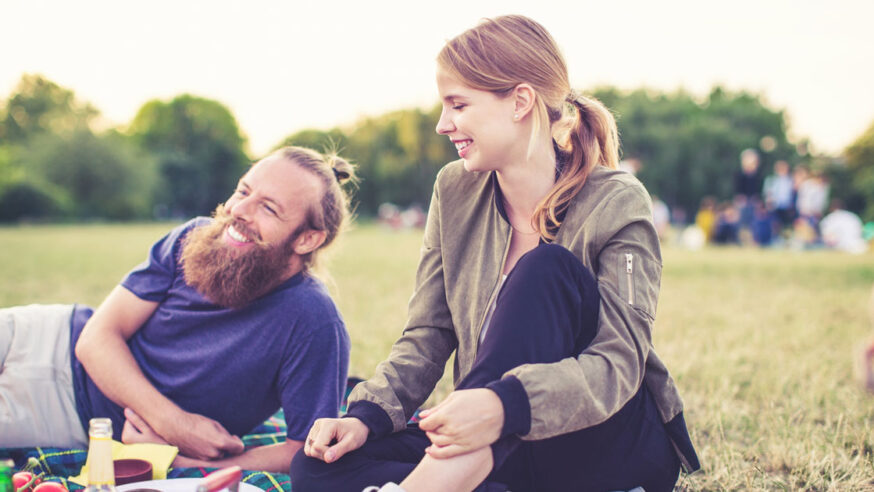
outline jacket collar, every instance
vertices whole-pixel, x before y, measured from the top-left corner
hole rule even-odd
[[[496,171],[489,172],[489,181],[493,192],[494,204],[498,211],[501,218],[509,225],[509,220],[504,205],[503,195],[497,178]],[[556,181],[558,180],[566,162],[571,158],[570,154],[560,149],[557,144],[553,141],[556,156],[555,177]],[[567,211],[567,207],[558,214],[558,221],[563,222]],[[542,237],[540,242],[543,242]],[[558,230],[555,231],[556,235]]]

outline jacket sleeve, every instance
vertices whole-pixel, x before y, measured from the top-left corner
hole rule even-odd
[[[508,371],[500,383],[510,383],[515,377],[524,389],[531,408],[519,410],[523,413],[530,410],[530,427],[523,426],[515,430],[526,440],[538,440],[597,425],[616,413],[638,390],[643,382],[647,358],[651,348],[651,334],[661,275],[661,259],[658,238],[653,226],[650,201],[642,186],[629,186],[615,193],[605,201],[592,219],[597,223],[589,257],[594,258],[592,267],[597,278],[601,297],[597,335],[580,356],[548,364],[526,364]],[[506,421],[514,420],[512,415],[506,415]]]
[[[447,360],[458,345],[446,298],[440,236],[440,205],[438,189],[436,184],[429,209],[421,254],[416,276],[416,287],[409,303],[408,321],[401,337],[393,346],[388,359],[377,366],[374,376],[367,381],[356,386],[349,398],[350,403],[347,416],[360,418],[369,428],[372,436],[382,436],[394,431],[402,430],[411,416],[426,400],[442,376]]]

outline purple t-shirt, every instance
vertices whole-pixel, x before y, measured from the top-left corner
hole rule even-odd
[[[337,416],[345,388],[350,348],[349,338],[338,310],[321,283],[308,275],[299,274],[287,280],[270,293],[239,309],[226,308],[213,304],[185,283],[179,260],[182,239],[192,228],[209,223],[210,219],[200,217],[176,228],[154,245],[147,260],[129,273],[121,284],[141,299],[160,303],[155,312],[127,342],[132,353],[147,379],[163,394],[185,410],[212,418],[221,423],[230,433],[243,436],[282,407],[285,412],[288,439],[303,440],[316,418]],[[73,373],[77,410],[84,427],[93,416],[112,418],[114,433],[118,439],[124,422],[123,409],[104,396],[73,354]],[[93,310],[76,305],[71,326],[73,347]]]

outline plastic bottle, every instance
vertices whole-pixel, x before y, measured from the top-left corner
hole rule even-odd
[[[6,459],[0,459],[0,492],[15,492],[15,490],[12,479],[13,470],[14,464],[12,460]]]
[[[84,491],[88,492],[116,492],[112,453],[112,421],[107,418],[92,418],[89,423],[89,448],[86,462],[88,470],[88,485]]]

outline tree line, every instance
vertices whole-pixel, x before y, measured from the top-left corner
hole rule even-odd
[[[39,75],[25,75],[0,108],[0,221],[43,220],[131,220],[181,218],[209,213],[230,191],[251,162],[262,156],[249,155],[245,136],[230,110],[217,101],[186,94],[168,100],[152,100],[143,105],[131,121],[122,127],[100,130],[100,112],[90,104],[79,101],[73,92]],[[633,158],[642,164],[637,175],[649,190],[671,206],[693,214],[704,195],[728,200],[742,149],[754,148],[761,156],[763,174],[770,173],[774,162],[781,160],[816,168],[831,178],[833,195],[843,199],[848,208],[874,221],[874,125],[838,157],[813,153],[807,140],[790,141],[786,112],[770,108],[760,95],[715,87],[703,98],[683,91],[665,92],[642,89],[627,91],[605,86],[587,92],[605,103],[617,116],[624,158]],[[458,156],[448,139],[434,132],[440,112],[439,104],[429,109],[405,109],[365,118],[347,127],[302,130],[288,136],[275,146],[301,145],[324,151],[334,147],[357,164],[361,179],[354,195],[358,215],[374,215],[381,202],[427,207],[437,170]]]

